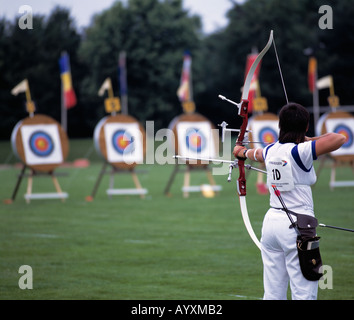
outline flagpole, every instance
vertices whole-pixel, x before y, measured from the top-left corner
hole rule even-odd
[[[67,133],[67,109],[65,105],[64,89],[63,82],[61,85],[61,125],[64,131]]]
[[[25,93],[26,97],[26,108],[29,113],[29,116],[32,118],[34,115],[35,108],[31,98],[30,88],[29,87],[28,81],[29,80],[25,79],[27,86]]]
[[[108,84],[109,82],[108,91],[108,95],[109,99],[113,99],[114,97],[113,89],[111,80],[112,79],[108,78]],[[115,116],[117,111],[116,111],[114,107],[112,107],[112,113],[111,111],[112,116]]]
[[[122,114],[128,115],[128,105],[127,84],[127,79],[126,56],[126,52],[122,50],[119,54],[119,62],[118,60],[119,68],[119,80],[120,84],[121,102]]]
[[[314,74],[315,79],[314,79],[313,98],[313,105],[314,123],[314,127],[315,129],[320,115],[319,98],[318,90],[317,85],[318,76],[317,67],[317,63],[316,61],[316,66]]]
[[[11,90],[11,94],[15,95],[16,96],[21,92],[25,92],[26,100],[26,110],[31,118],[34,116],[35,109],[35,105],[33,101],[31,99],[31,95],[29,85],[27,78],[26,78],[17,85]]]

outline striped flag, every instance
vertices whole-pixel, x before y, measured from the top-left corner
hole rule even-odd
[[[191,68],[192,60],[191,56],[187,51],[184,55],[182,71],[181,79],[180,81],[180,85],[177,91],[177,95],[179,99],[181,102],[192,101],[193,99],[192,89],[191,82]]]
[[[308,67],[308,84],[310,92],[312,92],[313,93],[315,89],[317,77],[317,62],[316,58],[312,57],[310,57]]]
[[[61,56],[59,60],[60,71],[62,83],[63,96],[64,100],[64,105],[66,109],[69,109],[75,106],[77,102],[76,95],[72,85],[72,77],[71,79],[70,61],[69,56],[65,51]]]

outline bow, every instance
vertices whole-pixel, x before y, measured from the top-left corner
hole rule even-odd
[[[273,41],[273,31],[271,31],[268,42],[264,48],[259,54],[253,63],[247,75],[244,83],[242,96],[240,104],[238,104],[238,113],[243,119],[239,134],[235,145],[242,146],[244,145],[245,132],[247,132],[248,118],[248,97],[252,78],[258,65],[264,56],[271,46]],[[244,160],[240,159],[242,160],[238,160],[239,176],[237,183],[237,189],[239,196],[240,206],[243,220],[247,230],[251,238],[258,248],[261,249],[261,245],[252,227],[249,217],[247,208],[246,197],[246,188],[245,167]]]
[[[230,100],[219,94],[219,99],[225,100],[237,106],[238,108],[238,113],[243,119],[243,120],[240,130],[228,129],[230,131],[240,131],[236,142],[237,146],[242,146],[246,143],[244,140],[247,130],[248,120],[248,105],[249,101],[248,98],[251,82],[258,65],[273,43],[280,73],[286,99],[288,102],[285,86],[274,41],[273,36],[273,31],[271,31],[267,44],[257,57],[249,70],[244,83],[242,96],[240,104]],[[251,225],[248,213],[246,201],[246,187],[245,168],[260,171],[266,174],[266,172],[244,164],[244,160],[235,160],[231,162],[218,159],[207,159],[193,158],[196,160],[201,160],[230,163],[229,168],[230,168],[228,181],[231,181],[231,172],[233,168],[239,168],[239,177],[237,181],[237,187],[239,198],[241,211],[244,223],[251,238],[258,248],[261,249],[261,245]],[[182,157],[175,154],[174,158],[179,159],[186,159],[184,160],[193,159],[190,157]],[[226,123],[222,123],[223,131],[223,137],[227,125]]]

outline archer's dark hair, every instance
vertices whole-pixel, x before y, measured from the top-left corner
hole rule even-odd
[[[291,102],[284,106],[282,108],[279,114],[279,127],[280,131],[279,136],[279,143],[287,143],[291,142],[297,144],[305,141],[305,135],[308,129],[309,122],[310,118],[310,114],[302,105],[295,103]]]

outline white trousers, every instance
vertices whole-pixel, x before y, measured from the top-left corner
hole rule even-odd
[[[261,249],[263,264],[264,300],[286,300],[289,281],[290,283],[291,294],[293,300],[317,300],[318,281],[309,281],[303,276],[300,268],[296,245],[296,240],[297,236],[296,232],[293,228],[289,229],[290,221],[284,210],[270,209],[265,216],[263,223],[261,242]],[[292,216],[295,222],[296,217]]]

